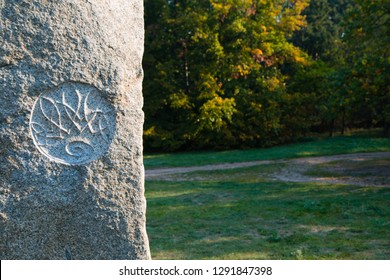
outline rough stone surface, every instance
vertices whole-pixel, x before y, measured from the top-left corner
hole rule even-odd
[[[144,170],[142,158],[142,136],[143,116],[142,82],[143,74],[141,66],[143,51],[143,0],[66,0],[51,1],[43,0],[0,0],[0,220],[0,259],[149,259],[150,255],[145,227]]]

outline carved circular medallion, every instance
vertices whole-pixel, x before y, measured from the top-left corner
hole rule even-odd
[[[112,141],[115,131],[115,113],[113,107],[103,98],[98,90],[91,86],[79,83],[66,83],[56,88],[41,94],[36,101],[33,108],[30,120],[30,129],[34,143],[40,152],[52,160],[58,162],[69,165],[77,165],[86,164],[102,156],[108,149]]]

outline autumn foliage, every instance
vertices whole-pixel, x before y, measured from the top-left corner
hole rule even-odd
[[[384,1],[339,1],[323,0],[319,1],[299,0],[145,0],[146,36],[144,64],[145,74],[144,86],[146,118],[144,136],[146,149],[168,150],[267,146],[292,141],[312,131],[329,131],[364,126],[382,126],[386,128],[390,120],[388,85],[389,62],[388,53],[388,35],[389,5]],[[381,25],[381,36],[374,36],[376,25]],[[317,41],[327,45],[318,46]]]

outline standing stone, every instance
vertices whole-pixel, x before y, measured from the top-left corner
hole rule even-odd
[[[0,233],[0,259],[149,259],[150,255],[145,227],[144,172],[142,154],[143,101],[142,94],[142,82],[143,74],[141,65],[144,34],[142,0],[62,0],[55,1],[38,0],[0,0]]]

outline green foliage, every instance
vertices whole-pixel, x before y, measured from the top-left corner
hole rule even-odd
[[[348,9],[352,7],[354,0],[316,0],[310,2],[309,7],[302,12],[306,16],[307,26],[294,33],[293,40],[294,44],[300,47],[304,50],[316,60],[334,61],[336,59],[335,55],[343,37],[345,32],[345,28],[342,24]]]
[[[160,150],[219,149],[269,146],[293,141],[311,132],[328,132],[332,135],[338,128],[343,134],[348,127],[383,127],[388,134],[390,117],[389,72],[389,4],[385,1],[321,0],[317,1],[299,0],[288,1],[278,0],[145,0],[146,35],[144,64],[145,74],[144,90],[145,100],[145,148],[149,150]]]
[[[306,5],[307,0],[299,0],[290,2],[268,0],[258,1],[226,0],[194,1],[194,0],[158,2],[150,0],[145,2],[146,18],[146,52],[144,64],[145,70],[145,110],[146,114],[145,135],[146,148],[162,148],[168,150],[180,148],[222,148],[246,145],[264,145],[275,140],[283,127],[281,123],[282,113],[281,102],[285,97],[285,78],[279,67],[285,63],[301,64],[306,62],[305,54],[288,42],[287,38],[304,24],[304,19],[300,14]],[[154,14],[157,9],[160,13]]]
[[[304,69],[293,70],[289,92],[302,94],[309,97],[317,113],[307,111],[313,125],[307,129],[313,131],[320,131],[329,130],[331,136],[337,128],[343,133],[349,127],[363,127],[367,128],[382,126],[386,135],[389,129],[388,110],[390,102],[389,85],[389,38],[388,29],[390,17],[389,13],[390,7],[387,1],[356,1],[346,0],[342,1],[323,0],[319,1],[312,1],[308,9],[304,12],[307,16],[308,23],[307,28],[303,28],[294,35],[294,42],[308,52],[316,61]],[[310,83],[312,72],[317,73],[321,70],[320,76]]]
[[[389,57],[390,45],[389,27],[390,21],[390,3],[387,1],[367,1],[357,0],[355,8],[349,11],[349,15],[345,23],[347,27],[345,45],[341,52],[344,58],[341,64],[342,74],[344,74],[343,80],[346,81],[344,86],[351,99],[351,105],[354,109],[352,113],[355,119],[367,121],[369,126],[374,126],[381,123],[384,127],[384,133],[388,135],[388,130],[390,121],[388,117],[389,113],[390,95],[389,89],[390,71],[390,61]]]

